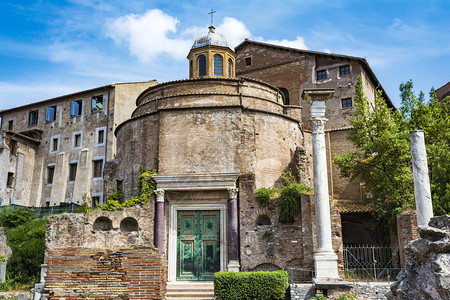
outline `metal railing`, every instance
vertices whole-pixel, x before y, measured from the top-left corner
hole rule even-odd
[[[345,279],[351,281],[360,281],[364,280],[373,281],[393,281],[401,270],[400,265],[398,248],[392,248],[388,246],[368,245],[346,245],[343,250]]]
[[[38,218],[50,215],[63,213],[67,212],[69,213],[73,213],[77,212],[77,211],[80,206],[76,204],[72,203],[64,203],[66,204],[61,204],[57,206],[47,207],[30,207],[14,204],[2,206],[0,208],[0,212],[4,210],[10,209],[15,210],[19,208],[20,207],[24,207],[32,209],[35,211],[35,216]]]

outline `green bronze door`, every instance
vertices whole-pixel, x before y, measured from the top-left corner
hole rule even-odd
[[[220,211],[178,211],[177,220],[177,280],[213,280],[214,273],[220,270]]]

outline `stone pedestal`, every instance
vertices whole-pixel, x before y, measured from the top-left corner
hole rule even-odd
[[[164,251],[164,198],[165,192],[161,189],[156,189],[158,190],[155,190],[156,199],[155,216],[155,227],[154,225],[155,231],[155,243],[154,241],[155,246],[158,250],[159,255],[163,255]]]
[[[417,219],[418,226],[428,226],[428,223],[433,216],[432,202],[428,172],[428,167],[424,137],[424,133],[422,130],[410,131],[411,141],[411,146],[413,170],[415,198]]]

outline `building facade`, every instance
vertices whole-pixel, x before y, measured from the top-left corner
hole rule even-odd
[[[92,201],[91,205],[102,204],[104,191],[103,176],[103,168],[105,161],[115,158],[116,140],[113,131],[120,123],[127,119],[135,107],[134,100],[141,91],[157,82],[153,81],[145,82],[112,84],[7,110],[0,111],[2,143],[1,157],[0,196],[3,205],[12,204],[34,207],[53,206],[63,203],[74,203],[81,204],[85,193]]]
[[[327,101],[326,114],[327,119],[326,138],[329,191],[334,200],[331,204],[332,242],[342,272],[342,247],[344,243],[361,243],[361,239],[370,236],[371,224],[368,220],[371,207],[367,205],[362,184],[341,178],[338,169],[332,164],[332,155],[353,149],[346,139],[353,105],[354,89],[358,77],[362,78],[365,93],[372,101],[380,90],[389,105],[393,106],[366,61],[361,58],[293,49],[246,40],[233,51],[224,37],[211,26],[208,33],[196,39],[189,53],[189,79],[157,84],[150,82],[136,84],[134,89],[125,84],[108,86],[1,112],[5,144],[14,131],[33,139],[27,147],[35,151],[29,199],[31,205],[56,204],[69,201],[81,203],[83,195],[88,194],[98,203],[118,187],[122,187],[126,199],[137,195],[140,168],[158,170],[156,195],[147,204],[155,212],[135,221],[146,226],[145,230],[154,233],[154,245],[168,260],[168,281],[212,280],[214,272],[225,269],[239,271],[286,269],[294,282],[310,278],[313,265],[313,255],[316,244],[314,202],[313,195],[302,195],[300,212],[290,222],[281,221],[277,198],[264,207],[255,202],[254,194],[257,189],[265,187],[281,187],[283,174],[290,171],[304,184],[312,185],[312,133],[308,122],[311,108],[302,97],[304,90],[322,88],[334,90],[333,98]],[[375,238],[367,238],[366,243],[376,243]],[[19,162],[7,170],[20,168]]]

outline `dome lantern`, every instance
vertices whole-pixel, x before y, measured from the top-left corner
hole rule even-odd
[[[227,40],[224,35],[215,32],[215,27],[211,25],[207,34],[197,37],[187,57],[190,62],[189,78],[214,77],[231,78],[235,78],[235,68],[234,70],[236,54],[231,48],[230,44]]]

